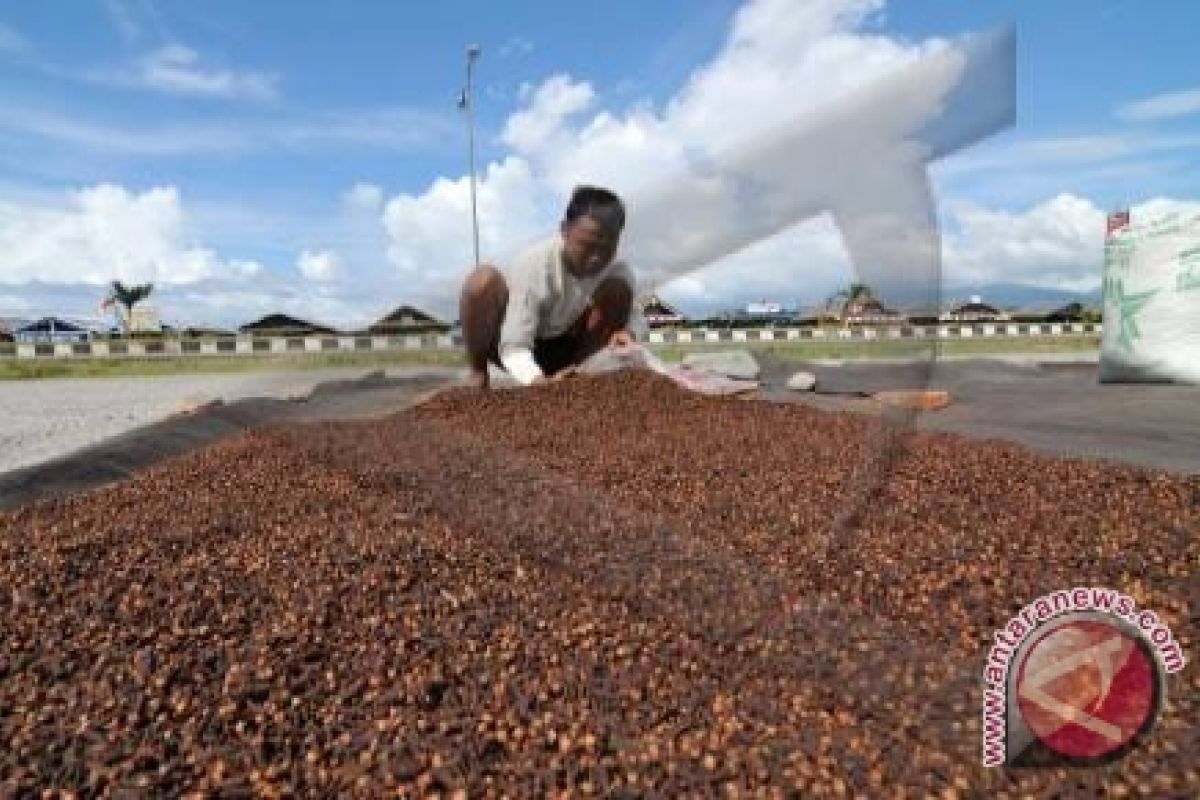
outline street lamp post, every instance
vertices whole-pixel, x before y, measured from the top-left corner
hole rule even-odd
[[[469,142],[470,187],[474,258],[474,263],[477,267],[480,262],[475,155],[475,138],[473,104],[473,86],[472,81],[474,64],[481,54],[481,47],[475,43],[467,47],[466,54],[467,58],[466,67],[466,84],[460,95],[459,102],[459,108],[466,112]]]

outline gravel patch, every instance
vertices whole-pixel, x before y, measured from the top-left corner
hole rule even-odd
[[[356,379],[380,369],[376,368],[337,369],[226,374],[0,381],[0,473],[42,463],[215,400],[229,403],[246,398],[303,398],[321,383]],[[406,374],[405,368],[386,370],[388,376]]]

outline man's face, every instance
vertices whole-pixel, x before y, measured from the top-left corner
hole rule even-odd
[[[585,277],[598,274],[610,264],[615,255],[620,236],[619,232],[605,226],[590,215],[584,214],[571,223],[564,223],[561,230],[564,246],[564,257],[568,268],[576,275]]]

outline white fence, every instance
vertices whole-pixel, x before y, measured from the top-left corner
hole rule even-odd
[[[0,360],[54,358],[135,358],[274,355],[340,352],[372,352],[402,350],[449,350],[461,347],[461,337],[447,333],[398,336],[321,335],[289,337],[263,337],[235,336],[214,338],[31,343],[27,342],[0,344]],[[772,327],[762,328],[656,330],[649,333],[650,344],[709,344],[732,343],[909,340],[1040,337],[1102,335],[1100,323],[984,323],[922,326],[827,328]]]
[[[1024,337],[1100,335],[1103,331],[1100,323],[1006,323],[959,323],[930,326],[786,327],[739,329],[656,330],[650,333],[649,341],[653,344],[695,344],[728,342],[743,343],[766,342],[823,341],[838,342],[855,341],[991,338],[1017,338]]]

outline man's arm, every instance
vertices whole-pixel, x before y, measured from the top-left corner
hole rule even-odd
[[[519,264],[512,272],[509,300],[501,330],[499,351],[500,361],[508,373],[520,384],[529,386],[544,375],[533,356],[533,344],[537,333],[542,295],[534,278],[530,264]]]

